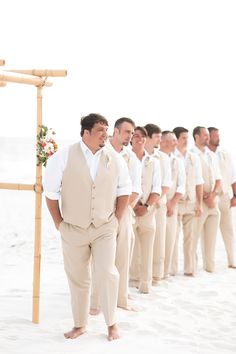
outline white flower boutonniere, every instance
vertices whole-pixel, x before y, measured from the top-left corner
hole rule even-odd
[[[152,159],[148,156],[145,158],[145,161],[144,166],[147,167],[150,163]]]
[[[107,169],[109,169],[111,162],[111,157],[112,156],[108,155],[106,157],[106,165]]]

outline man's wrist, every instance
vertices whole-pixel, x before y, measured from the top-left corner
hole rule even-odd
[[[146,207],[148,212],[150,211],[151,207],[152,206],[147,203],[145,203],[142,205]]]
[[[215,189],[214,188],[213,193],[218,196],[220,194],[220,190],[219,189]]]

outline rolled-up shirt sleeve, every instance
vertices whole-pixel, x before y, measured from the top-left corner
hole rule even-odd
[[[183,161],[179,158],[177,158],[178,168],[178,177],[177,184],[176,193],[184,194],[185,192],[186,177],[185,168]]]
[[[130,175],[132,183],[132,193],[142,194],[141,183],[141,170],[139,162],[136,156],[133,154],[135,156],[132,156],[132,168],[130,172]]]
[[[61,191],[61,186],[63,173],[67,162],[68,154],[68,150],[70,149],[66,148],[68,149],[64,149],[57,152],[48,159],[43,183],[44,195],[48,198],[54,200],[58,200],[60,199]]]
[[[162,161],[162,171],[161,169],[162,175],[162,187],[168,187],[168,189],[171,185],[171,167],[170,160],[167,154],[166,154],[162,152],[160,156],[160,157]]]
[[[200,185],[204,184],[204,180],[202,176],[202,168],[200,159],[198,155],[194,155],[195,161],[195,166],[194,164],[195,170],[195,185]]]
[[[215,180],[221,180],[222,178],[222,176],[220,170],[219,162],[216,156],[216,154],[215,156],[213,152],[212,154],[212,164],[214,169],[215,175]]]
[[[232,158],[230,156],[231,160],[231,184],[235,183],[236,181],[236,170],[233,160],[232,162]]]
[[[129,173],[127,165],[125,161],[121,156],[117,154],[118,159],[119,171],[118,181],[117,192],[117,197],[127,195],[131,195],[132,193],[132,184]]]

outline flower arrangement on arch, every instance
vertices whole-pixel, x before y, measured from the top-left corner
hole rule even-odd
[[[55,133],[52,129],[44,125],[40,125],[41,130],[37,136],[36,152],[37,154],[37,165],[38,167],[41,163],[45,168],[47,163],[48,158],[52,155],[58,150],[58,146],[53,137]]]

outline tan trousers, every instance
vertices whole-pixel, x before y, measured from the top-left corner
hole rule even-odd
[[[230,196],[227,194],[223,194],[225,195],[220,196],[219,200],[220,220],[220,228],[224,243],[227,255],[228,265],[231,266],[236,266],[235,254],[234,252],[235,248],[234,232],[232,218],[232,211],[230,207]]]
[[[120,221],[119,226],[117,239],[116,258],[116,266],[118,270],[120,278],[119,279],[118,302],[118,307],[127,307],[128,303],[129,274],[129,273],[134,245],[134,239],[135,239],[133,227],[134,221],[133,211],[130,206],[126,210]]]
[[[128,207],[124,212],[123,216],[119,222],[117,238],[116,251],[116,257],[115,264],[119,273],[119,279],[118,298],[117,305],[120,307],[127,307],[128,303],[129,272],[134,244],[134,234],[133,227],[134,219],[132,207]],[[93,274],[93,263],[92,266],[92,278],[91,301],[91,308],[96,309],[100,309],[99,286],[101,285],[95,281]]]
[[[92,225],[86,230],[80,228],[64,222],[61,223],[59,228],[62,238],[62,244],[64,260],[64,265],[67,276],[71,294],[71,303],[75,327],[82,327],[87,325],[90,302],[90,293],[91,255],[92,255],[94,267],[94,274],[96,281],[99,285],[99,294],[102,312],[103,312],[107,326],[113,325],[116,321],[115,316],[117,300],[119,276],[115,264],[116,239],[118,222],[115,217],[112,221],[97,228]]]
[[[165,250],[166,228],[166,218],[167,208],[165,204],[158,208],[157,207],[155,216],[156,220],[156,228],[154,244],[153,251],[153,280],[161,280],[164,276],[164,270]]]
[[[166,230],[165,251],[164,272],[164,277],[168,277],[171,273],[171,267],[174,248],[176,240],[177,228],[177,224],[178,220],[177,219],[178,215],[178,211],[177,204],[174,209],[174,211],[173,215],[169,217],[167,216],[166,226]]]
[[[179,247],[178,242],[181,229],[183,233],[183,243],[184,265],[184,274],[194,274],[193,263],[193,256],[192,249],[196,223],[195,218],[196,218],[194,209],[195,207],[194,203],[190,203],[189,201],[184,201],[179,203],[178,204],[178,221],[177,226],[176,239],[172,259],[171,274],[176,275],[178,271],[178,251]]]
[[[139,291],[142,293],[149,293],[151,288],[152,282],[152,275],[153,253],[153,249],[155,234],[156,225],[155,222],[155,210],[154,208],[145,215],[141,217],[136,217],[136,221],[134,225],[135,241],[133,256],[131,266],[131,279],[135,279],[139,280]]]
[[[192,252],[193,250],[193,264],[194,274],[197,270],[197,253],[198,241],[201,235],[202,254],[203,260],[203,269],[209,272],[213,272],[215,267],[215,251],[217,232],[218,231],[220,214],[219,211],[218,206],[214,208],[208,208],[204,202],[203,205],[203,211],[202,215],[198,218],[196,218],[196,231],[194,236],[193,245]]]

